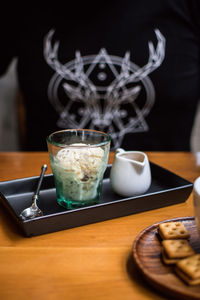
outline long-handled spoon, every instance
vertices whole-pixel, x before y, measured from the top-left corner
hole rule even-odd
[[[37,201],[38,199],[41,186],[44,175],[47,169],[47,165],[45,164],[44,164],[41,169],[42,169],[38,183],[36,191],[33,197],[33,201],[31,206],[25,209],[21,212],[20,216],[23,220],[26,219],[31,219],[36,217],[39,216],[43,215],[42,211],[41,211],[37,205]]]

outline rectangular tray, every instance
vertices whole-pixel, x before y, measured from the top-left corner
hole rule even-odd
[[[40,192],[39,205],[44,214],[43,216],[28,220],[23,221],[19,216],[22,210],[31,205],[32,197],[37,185],[38,180],[38,176],[0,182],[0,201],[10,213],[13,219],[20,227],[24,235],[29,237],[62,230],[93,223],[133,214],[179,203],[186,201],[192,190],[193,184],[181,177],[153,163],[150,163],[152,178],[152,182],[148,191],[144,194],[137,196],[125,198],[114,193],[111,188],[109,176],[110,176],[111,165],[108,165],[104,176],[101,199],[99,204],[82,208],[71,210],[66,210],[57,204],[53,175],[45,175]]]

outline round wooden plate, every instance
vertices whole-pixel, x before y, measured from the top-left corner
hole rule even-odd
[[[175,297],[182,300],[187,299],[191,300],[194,299],[200,299],[200,285],[194,286],[190,286],[185,283],[175,274],[173,266],[167,266],[162,262],[161,255],[161,240],[157,232],[159,222],[142,231],[137,237],[133,245],[133,257],[136,263],[136,264],[146,280],[157,289],[165,294]],[[189,240],[190,244],[197,253],[200,253],[200,240],[197,233],[195,221],[194,217],[187,217],[183,218],[170,219],[159,223],[173,221],[181,221],[185,226],[189,232],[191,236]]]

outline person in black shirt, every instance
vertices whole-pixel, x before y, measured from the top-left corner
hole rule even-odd
[[[0,74],[4,73],[12,58],[18,57],[17,72],[20,91],[24,103],[26,115],[24,127],[26,131],[26,138],[22,150],[46,150],[46,136],[53,131],[72,128],[86,128],[98,130],[110,133],[112,140],[111,150],[121,147],[127,150],[190,151],[190,137],[199,98],[200,66],[199,58],[200,50],[200,26],[199,1],[188,0],[132,0],[100,2],[97,7],[89,0],[80,3],[76,1],[65,7],[55,3],[52,7],[41,8],[27,7],[13,9],[11,16],[2,29],[0,55]]]

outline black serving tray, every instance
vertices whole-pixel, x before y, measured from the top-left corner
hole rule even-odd
[[[114,193],[111,188],[109,176],[110,176],[111,165],[108,165],[104,176],[101,199],[99,204],[71,210],[66,210],[57,204],[53,175],[45,175],[40,192],[39,205],[44,215],[31,220],[22,220],[19,216],[23,209],[31,205],[32,197],[37,185],[38,180],[38,176],[0,182],[0,201],[9,211],[13,219],[20,227],[25,236],[34,236],[62,230],[106,220],[133,214],[179,203],[186,201],[192,190],[192,183],[177,175],[153,163],[150,163],[152,178],[152,182],[148,191],[144,194],[137,196],[125,198]]]

